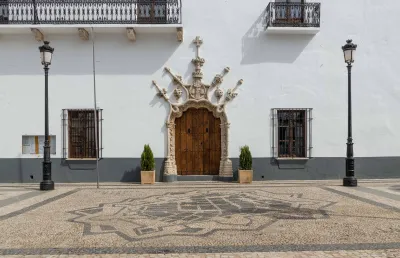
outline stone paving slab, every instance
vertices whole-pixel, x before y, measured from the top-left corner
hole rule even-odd
[[[382,186],[384,187],[368,187],[370,188],[378,190],[387,192],[391,194],[398,195],[400,196],[400,184],[398,185],[394,185],[390,187]]]
[[[0,189],[0,205],[2,205],[1,202],[8,199],[19,196],[26,193],[30,192],[32,191],[16,191],[8,190],[2,191],[2,189]]]
[[[357,198],[360,200],[367,200],[371,203],[379,203],[381,207],[393,207],[393,209],[399,211],[400,213],[400,200],[393,199],[388,196],[390,193],[383,191],[373,191],[374,189],[373,188],[369,188],[363,187],[353,188],[334,186],[329,186],[327,187],[322,187],[325,189],[332,189],[337,192],[340,192],[344,194],[349,194],[345,196],[353,196],[353,198]]]
[[[13,214],[20,214],[24,213],[24,209],[26,210],[30,210],[36,206],[40,207],[44,205],[48,202],[54,200],[57,196],[62,197],[67,193],[72,193],[75,189],[67,187],[63,187],[53,191],[47,192],[36,190],[29,192],[31,195],[21,199],[15,198],[12,199],[12,202],[8,202],[7,205],[2,206],[0,210],[0,221],[8,218],[13,216]],[[2,201],[4,202],[10,199],[7,199]]]
[[[19,202],[23,200],[43,194],[43,192],[42,192],[38,190],[34,191],[13,192],[9,191],[5,193],[0,191],[0,208],[14,203]]]

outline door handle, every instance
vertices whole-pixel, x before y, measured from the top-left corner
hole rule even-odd
[[[190,135],[190,129],[189,127],[188,132]]]
[[[206,132],[208,133],[208,128],[206,128]]]

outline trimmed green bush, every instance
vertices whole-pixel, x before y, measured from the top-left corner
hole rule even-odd
[[[246,145],[240,148],[239,165],[239,169],[242,170],[252,170],[252,156],[248,146]]]
[[[144,149],[141,155],[141,170],[144,171],[153,171],[155,168],[155,162],[152,150],[148,144],[146,144],[145,146],[144,144]]]

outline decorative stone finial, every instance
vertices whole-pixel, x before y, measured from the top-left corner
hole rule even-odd
[[[196,45],[198,49],[203,43],[203,40],[199,37],[201,36],[197,36],[193,41]]]

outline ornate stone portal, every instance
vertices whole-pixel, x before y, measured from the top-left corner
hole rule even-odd
[[[202,68],[206,59],[199,57],[199,49],[203,42],[198,35],[193,42],[197,47],[196,56],[192,61],[196,69],[192,74],[193,82],[190,84],[186,84],[182,81],[182,77],[173,73],[169,67],[164,70],[170,74],[176,87],[173,94],[178,102],[173,103],[170,99],[165,88],[161,89],[155,81],[152,82],[156,87],[158,91],[158,96],[164,98],[170,105],[170,111],[167,122],[168,136],[168,145],[167,158],[164,169],[164,181],[171,181],[176,180],[177,172],[175,153],[175,119],[182,116],[185,111],[190,108],[205,108],[213,113],[214,117],[221,119],[221,159],[220,163],[219,176],[221,180],[228,180],[232,178],[232,163],[228,156],[229,129],[229,125],[225,110],[226,104],[237,96],[236,89],[244,82],[240,79],[234,88],[228,90],[224,99],[224,91],[218,87],[222,84],[224,76],[230,71],[229,67],[224,68],[223,73],[218,74],[214,77],[213,82],[209,85],[202,82],[203,75]],[[213,88],[217,102],[212,104],[210,93]],[[186,97],[183,101],[179,102],[181,99],[184,92]]]

